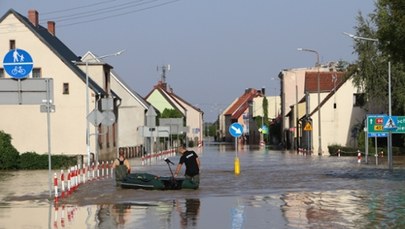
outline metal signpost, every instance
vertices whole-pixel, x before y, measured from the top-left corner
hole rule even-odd
[[[229,128],[229,132],[235,139],[235,153],[234,170],[235,174],[238,175],[240,174],[240,164],[238,156],[238,143],[237,138],[241,136],[243,132],[243,127],[241,124],[237,123],[232,123]]]
[[[397,134],[401,134],[405,133],[405,116],[397,116],[377,115],[368,115],[367,118],[367,137],[388,137],[392,133]],[[393,161],[392,150],[388,150],[388,157],[389,169],[392,170],[393,166]],[[367,156],[368,150],[366,150],[366,163],[367,161]],[[388,142],[389,144],[389,139]]]
[[[25,104],[33,105],[37,104],[40,105],[40,112],[47,113],[48,152],[49,182],[49,194],[51,198],[52,192],[51,156],[51,150],[50,113],[55,111],[55,107],[53,104],[53,79],[47,78],[33,78],[27,79],[33,68],[33,60],[31,56],[27,51],[20,49],[13,49],[6,54],[3,60],[3,66],[6,72],[11,78],[0,79],[0,104],[15,105],[27,105]]]

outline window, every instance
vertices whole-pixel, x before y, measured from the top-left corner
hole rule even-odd
[[[363,93],[357,93],[353,94],[353,106],[356,107],[360,107],[365,105],[365,94]]]
[[[41,78],[42,74],[41,73],[41,69],[39,68],[33,68],[32,72],[31,75],[32,73],[32,78]]]
[[[9,46],[10,50],[16,49],[16,45],[15,42],[16,44],[15,40],[10,40],[9,42]]]
[[[2,68],[0,68],[0,78],[5,78],[4,69]]]
[[[63,83],[63,94],[69,94],[69,83]]]

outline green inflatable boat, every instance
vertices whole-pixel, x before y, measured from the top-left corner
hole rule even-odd
[[[159,190],[169,190],[190,189],[198,189],[198,185],[191,181],[183,178],[163,177],[156,176],[152,174],[146,173],[132,173],[123,178],[123,179],[120,183],[121,188],[130,189],[136,189]]]
[[[158,190],[168,190],[191,189],[199,189],[199,184],[191,180],[183,178],[175,178],[171,169],[170,164],[175,164],[170,161],[167,157],[164,161],[168,164],[172,177],[162,177],[158,176],[148,173],[132,173],[124,176],[117,181],[117,185],[125,189],[137,189]],[[119,175],[116,174],[116,180]]]

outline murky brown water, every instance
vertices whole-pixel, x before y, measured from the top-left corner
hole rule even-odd
[[[394,172],[387,171],[387,163],[384,158],[377,167],[371,156],[368,164],[358,164],[355,157],[306,156],[293,152],[271,151],[264,149],[241,148],[238,153],[241,167],[240,176],[234,176],[234,165],[235,151],[233,146],[209,145],[199,151],[202,167],[200,190],[157,191],[137,190],[124,190],[115,186],[112,178],[89,182],[80,186],[78,190],[67,197],[60,199],[57,204],[49,200],[48,171],[24,171],[0,173],[0,228],[187,228],[206,229],[219,228],[388,228],[405,228],[405,158],[394,156]],[[134,172],[147,172],[163,176],[169,176],[170,172],[165,162],[159,161],[148,166],[141,166],[139,161],[131,160]],[[177,156],[171,161],[178,161]]]

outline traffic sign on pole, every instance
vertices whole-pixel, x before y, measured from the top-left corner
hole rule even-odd
[[[237,123],[232,123],[229,128],[229,131],[232,136],[236,138],[236,137],[240,137],[242,135],[243,131],[243,126],[241,124]]]
[[[388,135],[386,130],[384,130],[384,118],[387,116],[385,115],[371,115],[367,116],[367,127],[368,137],[387,137],[387,135]]]
[[[33,68],[33,62],[32,58],[30,54],[24,50],[20,49],[13,49],[8,52],[5,56],[3,60],[3,66],[5,70],[10,76],[11,77],[17,79],[23,79],[27,77],[31,72]]]

